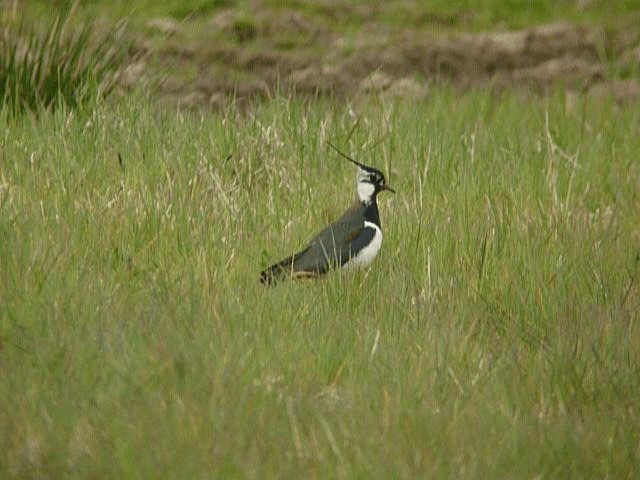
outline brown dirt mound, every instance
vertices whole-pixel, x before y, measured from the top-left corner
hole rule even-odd
[[[192,65],[198,70],[197,81],[187,81],[176,75],[168,78],[161,86],[162,94],[186,104],[221,104],[231,96],[237,98],[268,95],[275,88],[306,94],[350,95],[374,90],[394,95],[419,97],[426,94],[426,85],[435,82],[447,82],[463,88],[484,85],[500,88],[524,88],[542,92],[557,85],[585,91],[592,90],[598,96],[610,94],[620,101],[639,98],[640,85],[635,79],[615,82],[609,73],[613,68],[603,60],[603,51],[620,60],[613,66],[619,71],[640,71],[640,35],[633,33],[609,35],[598,29],[562,23],[541,26],[514,32],[463,34],[440,37],[409,30],[383,43],[371,44],[364,41],[347,52],[343,46],[346,41],[300,15],[285,12],[281,17],[271,18],[267,28],[255,29],[254,36],[277,37],[270,46],[267,42],[260,48],[243,40],[207,49],[186,48],[175,43],[160,50],[159,58],[168,65]],[[321,48],[281,48],[283,31],[319,43]],[[232,31],[234,23],[228,16],[214,20],[213,25]],[[154,22],[161,27],[166,30],[167,23]]]

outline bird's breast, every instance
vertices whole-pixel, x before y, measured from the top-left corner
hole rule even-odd
[[[372,239],[352,254],[350,261],[345,264],[342,268],[364,268],[369,266],[380,250],[382,242],[382,233],[380,227],[372,222],[364,221],[365,230],[370,229],[374,230]]]

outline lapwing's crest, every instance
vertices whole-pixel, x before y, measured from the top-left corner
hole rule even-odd
[[[278,262],[261,272],[260,282],[267,284],[272,284],[286,277],[300,278],[320,276],[333,268],[363,268],[369,266],[379,251],[382,243],[382,233],[376,195],[382,191],[396,192],[387,186],[383,173],[375,168],[362,164],[342,152],[332,144],[328,143],[338,154],[358,167],[356,186],[357,197],[354,203],[339,219],[329,225],[313,238],[307,247],[295,254]]]

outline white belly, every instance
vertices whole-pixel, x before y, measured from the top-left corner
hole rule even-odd
[[[364,223],[365,227],[369,227],[375,229],[375,234],[373,240],[366,247],[361,250],[344,265],[343,268],[348,269],[368,267],[379,252],[382,242],[382,233],[379,227],[375,224],[371,222],[365,221]]]

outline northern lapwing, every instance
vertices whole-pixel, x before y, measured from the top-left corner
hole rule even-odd
[[[379,170],[365,165],[344,154],[336,146],[329,144],[338,154],[358,166],[356,187],[357,197],[353,205],[338,219],[329,225],[313,238],[307,247],[295,254],[278,262],[261,272],[260,282],[267,284],[272,284],[288,276],[295,278],[320,276],[333,268],[365,268],[372,262],[380,249],[382,241],[382,234],[377,203],[377,194],[382,191],[396,192],[387,186],[384,175]]]

